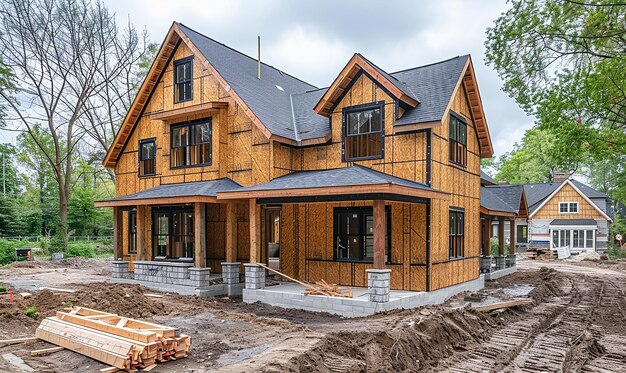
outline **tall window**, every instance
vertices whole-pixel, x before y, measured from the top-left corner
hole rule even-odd
[[[516,239],[518,243],[527,243],[528,241],[528,226],[526,225],[519,225],[516,227],[517,229]]]
[[[141,140],[139,143],[139,176],[156,175],[156,144],[154,139],[149,139],[147,140]]]
[[[168,259],[188,261],[193,260],[194,254],[194,213],[193,209],[180,208],[165,208],[155,209],[153,217],[154,221],[152,242],[153,240],[153,251],[155,259],[160,260]]]
[[[172,126],[171,131],[171,168],[201,165],[211,165],[211,127],[212,123],[211,118],[186,124]]]
[[[374,104],[344,109],[343,114],[344,140],[343,138],[343,153],[345,161],[361,159],[383,158],[383,138],[384,116],[383,103]]]
[[[467,165],[467,125],[464,120],[454,114],[450,114],[449,127],[449,143],[450,161],[462,165]]]
[[[459,258],[464,256],[464,211],[459,209],[451,209],[449,213],[449,258]]]
[[[175,103],[191,100],[193,95],[192,87],[193,75],[193,57],[188,57],[174,62],[174,99]]]
[[[136,211],[130,211],[128,217],[128,253],[133,254],[137,253],[137,245],[136,232],[137,234],[136,225]]]
[[[578,202],[560,202],[559,205],[559,212],[562,213],[578,213],[579,209],[579,207]]]
[[[337,260],[352,261],[361,261],[372,262],[374,254],[374,220],[372,207],[363,207],[359,208],[335,208],[334,213],[335,239],[335,256]],[[391,230],[390,207],[385,208],[387,223],[385,241],[386,245],[385,256],[385,263],[390,261],[390,245]]]

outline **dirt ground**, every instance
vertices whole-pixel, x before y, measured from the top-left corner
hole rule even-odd
[[[501,300],[526,294],[534,300],[533,304],[491,313],[481,313],[467,307],[466,295],[459,295],[443,305],[391,312],[358,319],[346,319],[333,315],[283,309],[259,304],[250,305],[226,297],[205,299],[161,293],[163,298],[146,297],[145,293],[158,293],[138,286],[109,284],[108,261],[100,259],[84,261],[73,260],[58,264],[46,262],[22,263],[0,270],[0,281],[16,292],[27,291],[34,295],[25,299],[15,293],[13,302],[8,302],[8,294],[0,295],[0,339],[33,336],[40,319],[51,315],[70,303],[178,327],[194,340],[189,358],[158,365],[152,372],[256,371],[265,372],[354,372],[377,371],[483,372],[488,371],[523,372],[547,371],[626,372],[626,349],[622,346],[626,333],[626,298],[624,293],[626,277],[626,261],[546,261],[520,260],[518,273],[487,283],[486,288],[470,298],[485,298],[485,302]],[[65,350],[48,356],[30,357],[30,351],[53,346],[43,342],[0,346],[0,371],[26,372],[7,361],[1,355],[14,354],[35,370],[44,372],[95,371],[106,366],[79,354]],[[28,306],[34,306],[40,315],[37,321],[23,314]],[[42,286],[72,289],[74,294],[38,289]]]

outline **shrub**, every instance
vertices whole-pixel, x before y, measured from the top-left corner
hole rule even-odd
[[[64,302],[63,301],[63,305],[68,308],[72,308],[73,306],[73,302],[69,300]]]
[[[5,239],[0,239],[0,265],[8,264],[16,260],[15,248],[19,246],[19,242]]]
[[[96,251],[95,253],[94,245],[88,242],[84,242],[73,242],[69,244],[67,249],[65,253],[65,257],[77,257],[92,258],[96,256]]]
[[[6,292],[7,288],[6,289],[6,285],[0,283],[0,293],[2,293]]]
[[[34,319],[37,319],[39,315],[34,306],[33,306],[26,308],[25,315],[26,315]]]
[[[496,236],[490,238],[490,254],[493,256],[499,256],[499,241],[498,237],[494,237]],[[510,251],[509,250],[509,245],[505,244],[504,251],[504,255],[508,255]]]
[[[608,254],[609,258],[611,259],[615,259],[626,258],[626,248],[620,248],[616,246],[614,247],[609,249]]]
[[[64,249],[64,244],[62,235],[60,234],[55,234],[50,240],[49,251],[50,253],[63,252],[65,248]]]

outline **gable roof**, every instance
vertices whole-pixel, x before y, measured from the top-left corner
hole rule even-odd
[[[106,167],[114,167],[157,83],[179,44],[183,42],[191,49],[196,57],[213,75],[255,125],[268,138],[295,146],[314,145],[328,142],[331,135],[329,119],[314,110],[328,97],[337,94],[336,83],[343,79],[341,73],[330,88],[321,89],[261,62],[261,79],[257,78],[258,61],[175,21],[169,31],[146,78],[142,84],[103,162]],[[464,84],[477,125],[482,157],[490,157],[493,152],[476,85],[469,55],[457,57],[437,63],[390,74],[357,53],[346,66],[364,70],[402,102],[406,110],[401,118],[397,119],[395,125],[415,124],[442,120],[448,111],[455,89]],[[417,99],[423,94],[422,101]]]
[[[561,186],[563,182],[551,182],[547,183],[532,183],[523,185],[527,200],[530,214],[533,214],[534,212],[546,198],[553,194],[555,190]],[[581,192],[593,202],[594,199],[608,199],[609,197],[604,193],[598,191],[589,186],[582,183],[574,179],[569,179],[570,182]]]
[[[524,193],[524,189],[522,185],[495,185],[493,186],[485,186],[481,187],[480,202],[481,200],[481,207],[489,211],[493,211],[504,212],[525,217],[527,213],[526,199]]]
[[[497,184],[497,182],[485,172],[481,169],[480,174],[481,181],[484,181],[486,184],[495,185]]]
[[[613,220],[601,209],[584,193],[577,187],[571,179],[568,179],[558,185],[550,194],[539,202],[535,203],[529,215],[529,218],[538,212],[550,200],[566,185],[570,185],[580,196],[604,217],[611,222]],[[594,190],[592,192],[600,193]],[[591,190],[592,188],[587,187]],[[584,185],[583,183],[579,185]]]

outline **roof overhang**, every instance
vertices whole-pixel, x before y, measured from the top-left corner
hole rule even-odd
[[[481,206],[480,211],[482,214],[490,216],[501,217],[512,218],[516,218],[517,216],[515,213],[511,212],[500,211],[494,210],[490,210],[486,208]]]
[[[208,114],[229,107],[227,102],[218,102],[209,102],[177,109],[158,112],[152,113],[149,115],[150,119],[155,120],[174,120],[193,115],[204,114]]]
[[[97,208],[116,207],[120,207],[144,205],[162,205],[183,204],[200,202],[201,203],[217,203],[217,198],[209,196],[180,196],[176,197],[143,198],[131,199],[116,199],[100,201],[96,201],[93,205]]]
[[[359,54],[355,53],[345,66],[319,101],[314,108],[315,112],[323,116],[329,117],[336,102],[349,87],[353,79],[357,77],[360,71],[364,71],[388,91],[397,99],[410,107],[416,107],[419,103],[410,93],[402,90],[393,82],[383,74],[379,72],[377,68]]]

